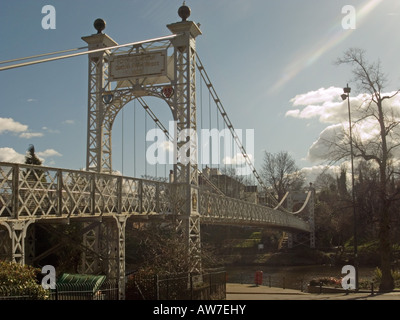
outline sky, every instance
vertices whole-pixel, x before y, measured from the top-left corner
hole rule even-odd
[[[390,93],[400,88],[399,42],[396,35],[400,27],[400,0],[333,0],[327,1],[305,0],[187,0],[186,4],[191,8],[190,20],[200,24],[202,35],[197,37],[196,49],[235,129],[254,129],[254,150],[251,155],[257,170],[261,170],[264,153],[288,152],[311,181],[324,165],[323,156],[326,151],[321,144],[322,138],[336,134],[335,129],[345,126],[347,119],[347,104],[340,97],[346,84],[352,87],[351,100],[355,105],[362,100],[363,92],[358,92],[349,65],[335,65],[334,61],[350,48],[362,48],[371,62],[379,60],[389,81],[384,91]],[[0,71],[0,161],[22,162],[30,144],[34,144],[37,155],[43,160],[43,165],[69,169],[84,169],[86,165],[88,79],[88,62],[86,54],[78,57],[9,70]],[[20,0],[8,1],[0,0],[0,61],[86,46],[81,37],[94,34],[93,21],[102,17],[106,22],[105,33],[121,44],[164,36],[171,34],[165,25],[180,21],[176,11],[182,4],[182,0],[116,0],[112,1]],[[127,176],[155,175],[166,176],[170,169],[166,166],[150,166],[145,159],[145,133],[154,126],[138,105],[131,102],[119,114],[113,127],[113,169]],[[149,97],[146,102],[167,126],[172,117],[166,103]],[[55,8],[55,29],[44,29],[41,23],[47,12],[42,13],[42,8],[48,4]],[[202,91],[198,96],[198,119],[202,118],[201,112],[209,107],[207,94]],[[371,133],[374,129],[366,123],[359,127],[359,133]],[[400,101],[396,97],[389,105],[398,108]]]

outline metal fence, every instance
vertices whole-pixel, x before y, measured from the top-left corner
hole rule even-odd
[[[290,289],[299,290],[303,292],[307,290],[308,282],[309,284],[310,277],[298,277],[295,279],[289,275],[273,275],[266,273],[262,273],[261,278],[256,279],[257,275],[257,272],[251,273],[247,272],[244,272],[233,275],[229,275],[227,276],[229,283],[235,283],[273,287],[285,289]]]
[[[119,299],[117,282],[113,281],[105,281],[99,288],[94,290],[92,285],[81,283],[68,283],[56,284],[56,289],[52,290],[49,290],[45,300],[117,300]],[[25,290],[23,294],[21,294],[21,289],[8,286],[6,287],[0,287],[0,300],[36,300],[38,298],[34,291]]]
[[[0,300],[33,300],[37,299],[36,293],[35,290],[23,290],[23,294],[20,288],[18,288],[7,286],[0,286]]]
[[[69,283],[57,284],[55,290],[51,290],[49,297],[50,300],[118,300],[118,286],[117,282],[113,281],[105,281],[100,288],[94,290],[92,285],[83,283],[78,284],[74,283]]]
[[[198,275],[190,274],[160,275],[149,275],[133,274],[129,276],[127,285],[126,296],[126,300],[222,300],[226,298],[226,271],[214,271]]]

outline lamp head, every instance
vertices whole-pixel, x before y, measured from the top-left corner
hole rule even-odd
[[[343,101],[347,99],[348,95],[346,94],[342,94],[341,97]]]
[[[351,90],[351,89],[348,85],[348,83],[346,88],[343,88],[345,94],[350,94]]]

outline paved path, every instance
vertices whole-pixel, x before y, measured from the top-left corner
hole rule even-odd
[[[228,283],[226,289],[227,289],[226,300],[400,300],[400,292],[394,292],[382,294],[377,294],[371,295],[371,293],[351,293],[347,294],[343,293],[327,293],[319,294],[302,292],[298,290],[277,288],[271,288],[267,286],[257,286],[245,284],[238,284]]]

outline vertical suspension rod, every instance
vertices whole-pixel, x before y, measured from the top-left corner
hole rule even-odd
[[[171,136],[169,132],[158,118],[143,99],[142,97],[136,97],[137,100],[142,106],[146,112],[163,132],[168,139],[169,141],[173,142],[173,138]],[[225,194],[213,183],[198,169],[198,173],[211,188],[218,194],[224,196]]]
[[[196,54],[196,64],[201,76],[205,83],[223,119],[231,133],[245,160],[258,182],[264,189],[269,198],[272,200],[275,205],[279,203],[277,200],[268,190],[257,171],[252,162],[248,156],[246,151],[231,122],[219,98],[215,89],[212,84],[208,75],[197,53]]]

